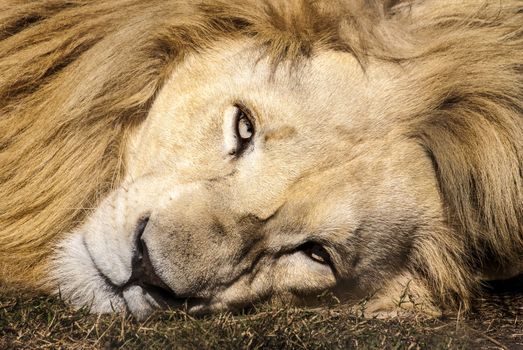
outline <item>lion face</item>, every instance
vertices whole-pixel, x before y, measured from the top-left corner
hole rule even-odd
[[[246,41],[224,43],[204,54],[189,57],[174,72],[157,97],[147,119],[130,138],[128,146],[126,181],[106,198],[85,223],[59,244],[52,274],[62,293],[78,305],[88,304],[97,313],[128,307],[135,315],[142,316],[159,306],[185,304],[191,312],[201,312],[242,307],[256,301],[271,299],[287,302],[310,303],[327,291],[344,300],[356,300],[376,291],[408,269],[419,241],[426,231],[434,230],[441,219],[440,201],[431,163],[421,147],[404,135],[400,118],[387,113],[385,105],[391,93],[386,86],[393,72],[382,69],[363,72],[356,60],[348,53],[324,52],[298,65],[273,67],[255,46]]]

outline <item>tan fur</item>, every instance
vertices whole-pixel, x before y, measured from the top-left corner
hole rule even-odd
[[[128,140],[147,115],[159,91],[178,64],[188,56],[204,52],[220,41],[251,40],[263,49],[275,69],[291,61],[291,71],[322,51],[350,52],[365,69],[372,65],[391,67],[397,74],[390,76],[378,95],[390,97],[375,109],[375,114],[394,115],[399,126],[395,132],[420,144],[432,162],[446,216],[418,249],[410,268],[422,277],[428,288],[442,304],[467,303],[481,279],[506,277],[518,273],[523,251],[523,9],[520,1],[334,1],[159,1],[123,0],[96,1],[26,1],[8,0],[0,4],[0,204],[0,280],[14,284],[39,285],[54,242],[82,222],[109,190],[118,187],[126,168],[123,158]],[[266,135],[268,141],[293,137],[292,125]],[[360,137],[340,128],[340,134],[353,142]]]

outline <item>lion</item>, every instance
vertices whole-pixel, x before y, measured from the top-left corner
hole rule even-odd
[[[262,302],[301,305],[321,305],[335,301],[361,308],[366,315],[388,315],[408,309],[438,314],[447,310],[468,310],[485,281],[508,279],[523,273],[523,4],[517,0],[388,0],[225,0],[108,0],[92,1],[40,0],[28,2],[8,0],[0,4],[0,279],[5,287],[23,287],[60,295],[76,307],[88,306],[93,313],[125,311],[142,318],[159,308],[180,307],[192,313],[238,310]]]

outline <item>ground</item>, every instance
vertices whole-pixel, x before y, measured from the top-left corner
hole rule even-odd
[[[74,311],[58,298],[32,295],[24,292],[0,292],[0,349],[54,349],[58,348],[113,349],[262,349],[455,349],[523,349],[523,277],[507,291],[501,285],[501,293],[474,302],[477,310],[467,315],[456,313],[437,319],[427,319],[421,316],[388,320],[362,319],[341,305],[316,309],[260,307],[256,310],[234,315],[226,313],[202,317],[193,317],[181,311],[169,311],[156,314],[144,321],[137,321],[123,314],[99,316],[89,314],[87,309]]]

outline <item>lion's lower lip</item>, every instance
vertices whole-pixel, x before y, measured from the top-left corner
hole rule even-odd
[[[188,311],[197,306],[206,304],[206,300],[202,298],[194,297],[180,297],[175,295],[172,291],[154,285],[144,284],[139,286],[151,297],[155,300],[160,308],[166,309],[170,308],[177,309],[182,309]]]
[[[141,286],[145,292],[151,296],[158,304],[161,308],[174,307],[180,307],[183,303],[184,299],[178,297],[170,291],[160,287],[154,285],[146,284],[141,285]]]

